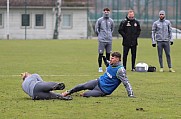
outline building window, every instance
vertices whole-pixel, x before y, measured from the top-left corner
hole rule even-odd
[[[0,27],[3,27],[3,16],[0,12]]]
[[[36,14],[35,17],[35,27],[44,27],[44,15],[42,14]]]
[[[30,14],[22,14],[22,21],[21,26],[30,26]]]
[[[71,14],[64,14],[62,15],[63,19],[62,24],[62,28],[72,28],[73,22],[73,18]]]

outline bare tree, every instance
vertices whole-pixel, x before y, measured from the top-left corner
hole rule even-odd
[[[59,31],[58,33],[59,29],[59,28],[61,20],[61,0],[57,0],[56,5],[55,12],[56,16],[55,27],[54,32],[53,39],[58,39]]]

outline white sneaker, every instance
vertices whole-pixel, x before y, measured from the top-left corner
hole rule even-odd
[[[98,72],[103,72],[102,67],[99,67]]]
[[[169,72],[174,72],[172,73],[176,72],[171,68],[169,68]]]
[[[160,68],[159,72],[160,70],[160,72],[164,72],[163,68]]]

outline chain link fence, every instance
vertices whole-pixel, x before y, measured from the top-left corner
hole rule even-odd
[[[166,19],[170,20],[172,24],[172,27],[174,27],[178,29],[181,29],[181,0],[87,0],[88,4],[88,18],[89,24],[88,35],[95,35],[93,30],[94,28],[95,23],[98,18],[102,16],[102,11],[104,7],[107,7],[111,9],[111,19],[112,17],[115,23],[115,29],[113,35],[115,37],[119,37],[118,30],[119,25],[122,20],[126,18],[127,12],[129,9],[133,9],[135,11],[135,15],[136,19],[140,21],[141,26],[142,30],[140,37],[142,37],[146,38],[151,37],[151,29],[153,22],[159,19],[159,12],[160,10],[164,10],[166,13]],[[179,35],[179,32],[180,31],[175,31],[178,32],[177,35]]]
[[[159,11],[163,9],[166,13],[166,19],[170,20],[174,29],[177,38],[181,39],[181,31],[177,30],[181,28],[181,0],[0,0],[0,39],[62,39],[66,39],[65,36],[70,35],[67,37],[76,38],[91,38],[96,36],[94,29],[95,23],[98,18],[102,17],[102,12],[103,8],[107,7],[111,9],[111,17],[114,21],[115,25],[113,36],[119,38],[118,28],[120,23],[126,16],[129,9],[133,9],[135,12],[135,17],[140,23],[142,31],[140,37],[147,38],[151,38],[151,29],[153,22],[159,19]],[[7,5],[9,2],[9,8]]]

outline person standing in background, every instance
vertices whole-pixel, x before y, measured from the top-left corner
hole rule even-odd
[[[164,71],[163,68],[163,58],[162,60],[163,48],[164,50],[166,55],[168,67],[169,67],[169,72],[175,72],[172,68],[170,53],[170,45],[173,45],[172,30],[170,21],[165,19],[165,11],[161,10],[159,13],[159,19],[153,23],[152,28],[152,46],[155,47],[156,47],[156,42],[157,44],[157,48],[159,60],[160,66],[160,70],[158,71],[162,72]]]
[[[128,14],[124,20],[122,21],[121,21],[118,31],[122,36],[123,38],[122,46],[123,44],[123,65],[126,70],[127,66],[126,68],[127,60],[127,56],[129,52],[129,49],[131,49],[132,61],[132,70],[130,71],[135,71],[135,65],[137,49],[138,41],[137,43],[137,38],[139,37],[141,30],[139,21],[136,20],[134,16],[134,11],[129,9]]]
[[[98,72],[103,72],[102,65],[102,60],[104,52],[104,48],[106,51],[106,59],[109,60],[110,60],[110,54],[112,50],[112,35],[114,27],[114,22],[110,17],[110,9],[108,8],[104,8],[103,11],[103,17],[99,18],[96,23],[95,28],[95,33],[97,34],[98,38],[98,63],[99,67]]]

